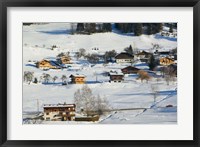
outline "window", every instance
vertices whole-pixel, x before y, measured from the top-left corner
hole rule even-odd
[[[49,115],[49,112],[46,112],[46,115]]]
[[[46,120],[49,121],[50,121],[50,117],[46,117]]]

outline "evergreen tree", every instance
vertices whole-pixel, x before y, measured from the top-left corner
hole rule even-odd
[[[152,35],[153,33],[153,25],[154,24],[151,23],[147,24],[147,33],[148,35]]]
[[[173,33],[173,25],[171,23],[170,25],[169,28],[170,26],[169,31],[171,33]]]
[[[142,23],[137,23],[135,24],[134,25],[134,32],[135,36],[140,36],[142,33]]]
[[[124,52],[125,50],[128,54],[133,55],[133,50],[131,44],[130,46],[124,49]]]
[[[111,23],[103,23],[102,27],[102,31],[105,32],[111,32],[112,30],[112,28]]]
[[[78,23],[77,26],[76,31],[80,32],[84,31],[84,23]]]
[[[96,23],[90,23],[90,33],[96,33]]]
[[[153,55],[152,54],[149,60],[149,66],[150,70],[153,70],[156,66],[156,61]]]
[[[163,24],[161,23],[157,23],[155,29],[156,33],[160,33],[158,32],[162,31],[163,27]]]

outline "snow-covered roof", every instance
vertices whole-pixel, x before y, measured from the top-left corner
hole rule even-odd
[[[116,59],[133,59],[134,56],[124,52],[121,53],[115,56]]]
[[[75,104],[45,104],[44,103],[43,108],[50,108],[59,107],[57,108],[64,107],[75,107]]]
[[[121,73],[117,72],[110,72],[109,75],[122,75],[123,77],[124,74],[120,72]]]
[[[76,77],[87,77],[85,75],[75,74],[74,74],[70,76],[71,78],[71,76]]]

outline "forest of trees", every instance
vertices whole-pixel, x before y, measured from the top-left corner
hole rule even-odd
[[[89,35],[95,33],[107,32],[111,32],[113,28],[114,29],[119,31],[122,33],[132,33],[136,36],[139,36],[143,34],[151,35],[154,34],[161,32],[163,28],[163,26],[166,26],[170,28],[169,32],[173,32],[174,31],[172,30],[177,28],[177,24],[175,23],[112,23],[114,24],[108,23],[77,23],[76,27],[74,28],[73,26],[72,34],[74,34],[74,32],[78,34],[87,34]]]

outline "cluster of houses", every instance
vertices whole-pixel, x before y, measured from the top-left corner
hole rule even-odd
[[[156,50],[154,53],[146,52],[147,51],[142,51],[136,54],[132,55],[128,53],[124,52],[122,52],[115,56],[115,59],[116,63],[120,64],[125,63],[134,63],[135,61],[139,61],[147,63],[149,63],[151,57],[154,56],[156,62],[159,62],[159,65],[162,66],[171,66],[176,67],[177,70],[176,63],[177,57],[176,53],[173,53],[169,51],[163,50],[165,51],[160,51]],[[66,68],[67,63],[68,64],[72,64],[72,61],[70,57],[66,55],[64,55],[62,56],[57,58],[53,60],[51,59],[45,59],[36,63],[36,67],[44,70],[53,69],[57,69]],[[137,74],[140,69],[137,68],[133,66],[128,66],[122,69],[121,68],[121,73],[111,71],[108,75],[110,79],[109,82],[120,82],[124,81],[124,75],[127,74]],[[72,85],[73,84],[82,84],[86,83],[86,76],[84,75],[74,74],[76,75],[70,75]]]
[[[65,65],[66,64],[72,64],[71,59],[69,56],[65,55],[62,56],[55,59],[44,59],[40,61],[39,60],[36,64],[36,67],[44,70],[53,69],[57,69],[66,68]]]
[[[49,121],[97,121],[99,120],[99,116],[91,117],[76,117],[76,105],[74,104],[69,104],[63,103],[65,104],[47,104],[43,105],[44,113],[44,120]],[[123,52],[117,55],[115,58],[116,63],[120,64],[123,63],[132,63],[137,60],[148,63],[151,57],[154,56],[157,61],[159,61],[160,66],[167,66],[176,67],[176,60],[177,56],[169,51],[156,51],[153,53],[148,52],[144,51],[139,52],[139,53],[132,55]],[[58,69],[63,68],[63,65],[68,64],[72,64],[71,58],[68,56],[63,56],[59,57],[55,60],[47,59],[37,62],[36,66],[41,69]],[[135,67],[131,65],[124,68],[122,68],[120,73],[115,71],[110,71],[108,75],[110,79],[109,78],[109,82],[119,83],[124,81],[124,75],[127,74],[137,74],[141,69]],[[73,74],[69,76],[71,79],[71,83],[74,84],[82,84],[86,83],[86,76],[84,75],[77,74]]]

